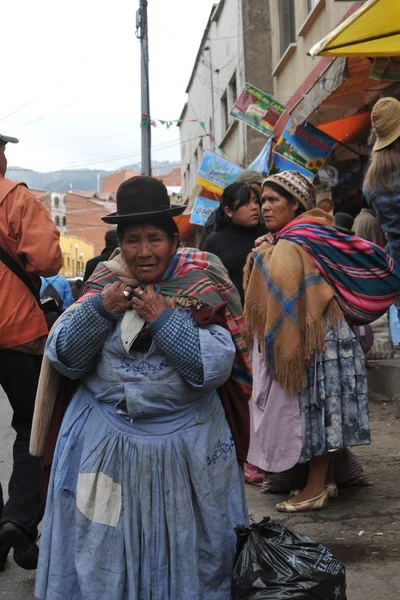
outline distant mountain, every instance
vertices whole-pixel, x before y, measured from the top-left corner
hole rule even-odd
[[[19,167],[10,166],[7,171],[6,177],[14,181],[20,181],[26,183],[30,189],[34,189],[59,192],[63,193],[71,189],[88,190],[96,190],[97,186],[98,176],[101,179],[106,176],[122,170],[129,170],[140,171],[141,167],[140,163],[125,166],[113,171],[81,169],[82,170],[65,170],[43,173]],[[166,175],[171,172],[174,168],[179,167],[180,162],[158,161],[154,161],[152,166],[154,173]]]

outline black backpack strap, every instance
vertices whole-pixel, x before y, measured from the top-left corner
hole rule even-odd
[[[38,291],[34,287],[32,282],[29,278],[25,272],[15,260],[0,246],[0,260],[21,280],[31,292],[40,307],[40,297]]]

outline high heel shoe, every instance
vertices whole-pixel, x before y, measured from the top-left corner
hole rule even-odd
[[[325,491],[326,491],[329,498],[330,499],[334,499],[338,498],[339,494],[337,485],[334,483],[332,483],[325,486]],[[289,495],[290,499],[294,498],[300,494],[302,490],[298,489],[294,490],[292,490]]]
[[[327,508],[329,505],[329,498],[326,490],[320,495],[303,502],[299,503],[295,503],[290,500],[279,503],[276,505],[276,509],[280,512],[306,512],[320,510]]]

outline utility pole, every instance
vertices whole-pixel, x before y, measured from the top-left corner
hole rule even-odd
[[[141,166],[142,175],[151,176],[151,136],[150,109],[149,86],[149,57],[148,34],[148,16],[147,14],[148,0],[140,0],[140,6],[137,15],[137,36],[140,41],[141,47],[141,104],[142,120],[146,118],[146,122],[142,124]]]

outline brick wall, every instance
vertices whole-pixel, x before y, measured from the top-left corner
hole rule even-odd
[[[68,235],[76,236],[94,244],[94,252],[96,257],[104,247],[104,237],[107,230],[114,228],[102,222],[101,217],[113,211],[111,211],[87,198],[78,195],[73,193],[66,193],[65,197],[66,207],[67,231]]]
[[[133,176],[140,175],[140,173],[135,171],[128,171],[124,170],[105,177],[101,181],[102,191],[110,193],[116,193],[121,183]]]
[[[134,176],[140,175],[140,172],[123,170],[103,178],[102,181],[102,192],[112,193],[116,193],[121,183]],[[153,176],[158,179],[162,180],[165,186],[174,186],[178,187],[182,185],[182,176],[180,168],[176,168],[170,173],[165,175],[161,175],[154,173]]]

